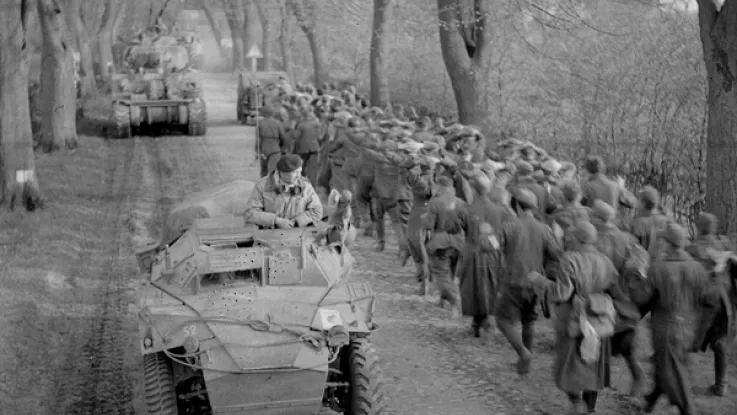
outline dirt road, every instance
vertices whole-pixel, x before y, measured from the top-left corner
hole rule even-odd
[[[86,292],[82,301],[93,307],[95,311],[70,323],[70,339],[63,354],[66,358],[56,372],[60,413],[131,413],[140,409],[140,390],[130,386],[140,384],[140,361],[135,326],[137,276],[132,255],[135,249],[159,234],[162,214],[185,195],[234,179],[256,180],[258,173],[253,154],[254,142],[253,129],[235,124],[235,79],[228,75],[203,75],[208,103],[209,129],[206,137],[147,137],[111,142],[109,169],[100,190],[101,197],[121,198],[116,208],[99,213],[101,222],[109,227],[110,240],[93,265],[99,268],[100,283]],[[522,379],[513,372],[514,353],[499,334],[488,347],[471,337],[468,321],[453,323],[447,321],[445,311],[416,295],[411,266],[399,270],[394,243],[383,253],[374,252],[372,241],[361,237],[354,252],[357,262],[354,272],[355,280],[371,282],[378,293],[377,318],[382,329],[373,336],[383,361],[389,411],[398,414],[562,414],[566,407],[565,397],[554,387],[551,376],[552,340],[549,321],[541,321],[534,374]],[[704,395],[703,390],[711,381],[711,357],[695,356],[694,383],[699,386],[697,403],[704,414],[737,413],[737,397],[713,398]],[[632,402],[617,391],[607,391],[600,399],[600,414],[633,414]],[[630,385],[624,362],[617,360],[614,365],[615,388],[624,392]],[[669,413],[662,403],[656,414]]]

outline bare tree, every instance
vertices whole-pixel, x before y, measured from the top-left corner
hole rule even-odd
[[[312,55],[314,76],[314,82],[318,85],[322,84],[327,78],[324,60],[323,48],[318,39],[317,30],[317,8],[315,0],[287,0],[290,8],[294,14],[300,27],[305,35],[308,41]]]
[[[391,18],[392,0],[374,0],[373,27],[370,56],[371,88],[370,100],[374,106],[383,107],[388,104],[390,99],[386,60],[386,38],[387,26]]]
[[[737,92],[737,0],[725,0],[720,9],[716,0],[698,0],[700,33],[708,83],[708,97],[707,101],[708,119],[706,146],[706,209],[718,216],[724,233],[731,234],[737,231],[737,171],[734,167],[734,163],[737,158]]]
[[[35,167],[28,92],[29,54],[27,39],[29,17],[35,6],[32,0],[5,0],[0,3],[0,115],[0,165],[2,166],[0,178],[2,182],[0,199],[12,209],[16,206],[22,205],[28,210],[33,210],[41,204],[41,194],[35,171]]]
[[[466,124],[483,125],[486,117],[486,110],[484,103],[485,80],[487,73],[488,46],[492,28],[489,19],[489,0],[438,0],[438,6],[440,41],[443,59],[453,87],[460,122]]]
[[[218,45],[221,58],[225,55],[222,42],[223,37],[222,32],[216,19],[211,4],[206,0],[199,0],[199,3],[207,18],[211,28],[214,37]]]
[[[94,73],[94,61],[89,32],[81,15],[81,10],[82,0],[67,0],[67,6],[66,10],[67,20],[70,24],[68,29],[76,40],[77,49],[80,55],[80,85],[81,91],[84,96],[95,94],[97,90]]]
[[[238,9],[234,2],[239,0],[221,0],[226,19],[228,25],[232,43],[232,62],[233,70],[238,70],[245,67],[245,57],[241,22],[238,15],[239,15]]]
[[[37,6],[43,41],[40,92],[40,107],[42,119],[40,144],[43,151],[50,152],[64,147],[73,148],[77,147],[76,124],[76,99],[74,83],[74,65],[72,51],[69,47],[70,36],[67,29],[62,7],[59,0],[37,0]]]
[[[286,0],[279,0],[280,14],[280,26],[278,39],[282,58],[282,65],[284,70],[289,76],[292,82],[296,82],[294,71],[292,54],[290,44],[292,33],[290,22],[290,15],[287,8]]]
[[[263,57],[260,63],[260,69],[267,71],[271,70],[271,44],[270,39],[271,27],[271,23],[268,18],[264,5],[258,1],[254,1],[261,25],[262,35],[262,48],[261,46]]]
[[[103,12],[100,23],[99,29],[97,32],[97,42],[99,62],[99,67],[98,72],[104,79],[108,79],[108,70],[114,70],[113,45],[113,35],[116,19],[120,16],[119,12],[124,3],[116,0],[105,0]]]

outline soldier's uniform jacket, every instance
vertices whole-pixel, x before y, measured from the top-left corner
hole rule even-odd
[[[658,212],[645,212],[633,220],[631,228],[631,232],[642,246],[647,250],[653,260],[655,260],[657,255],[657,233],[665,229],[672,220],[666,216]]]
[[[259,121],[258,134],[259,146],[257,150],[264,155],[269,155],[282,152],[285,148],[287,144],[284,129],[282,123],[275,118],[269,117]]]
[[[311,118],[302,122],[297,126],[294,137],[294,154],[306,154],[316,152],[318,152],[320,148],[320,143],[324,135],[325,131],[322,125],[317,118]]]
[[[522,212],[518,218],[505,224],[500,233],[500,242],[505,260],[506,273],[504,282],[510,285],[527,286],[529,273],[536,272],[545,275],[545,268],[546,262],[553,263],[557,262],[562,250],[550,228],[538,220],[528,212]]]
[[[582,204],[589,207],[593,206],[594,202],[599,199],[608,204],[616,209],[621,205],[628,208],[632,208],[636,206],[637,200],[631,193],[620,188],[618,184],[608,178],[604,174],[598,173],[593,175],[590,179],[582,184]]]
[[[369,149],[365,149],[364,154],[373,164],[373,170],[374,178],[371,191],[373,197],[385,199],[404,200],[413,200],[412,190],[406,180],[402,177],[399,165],[401,159],[392,155],[392,154]]]
[[[422,217],[422,228],[433,232],[427,245],[428,254],[440,250],[451,248],[461,251],[465,244],[465,237],[463,230],[466,224],[467,204],[462,200],[456,197],[451,189],[442,190],[429,201],[427,211]]]
[[[562,205],[553,212],[552,219],[564,230],[566,229],[578,221],[584,221],[589,222],[590,218],[590,209],[579,204],[575,205],[571,204],[569,205]]]
[[[555,202],[552,196],[545,187],[541,185],[531,176],[524,176],[517,179],[514,186],[529,190],[536,196],[538,207],[537,214],[539,219],[544,221],[547,217],[547,213],[555,208]]]
[[[298,177],[293,186],[289,187],[280,182],[278,176],[278,170],[259,180],[253,190],[246,205],[245,219],[247,223],[255,224],[263,228],[274,228],[277,217],[296,221],[298,226],[302,227],[319,223],[322,219],[323,207],[319,198],[312,185],[303,177]]]

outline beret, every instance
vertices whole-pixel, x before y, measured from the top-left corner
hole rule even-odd
[[[523,161],[519,161],[516,165],[517,174],[521,176],[526,176],[532,174],[533,170],[533,168],[531,164],[527,162]]]
[[[708,235],[715,234],[717,229],[718,221],[716,215],[709,213],[701,212],[696,220],[696,226],[700,234],[704,235]]]
[[[616,213],[615,209],[607,203],[599,199],[594,202],[592,212],[594,216],[604,221],[610,221],[615,217]]]
[[[658,236],[664,239],[671,244],[677,247],[685,247],[688,242],[689,237],[688,233],[686,229],[674,222],[669,222],[666,228],[658,233]]]
[[[598,233],[596,229],[590,222],[586,221],[579,220],[573,224],[572,228],[567,231],[580,242],[586,244],[591,244],[595,243],[598,237]]]
[[[446,176],[441,176],[441,177],[437,179],[436,184],[439,186],[443,187],[450,188],[454,187],[453,181],[448,177]]]
[[[640,195],[640,200],[644,203],[649,203],[655,205],[659,203],[660,199],[660,195],[658,191],[654,187],[650,186],[645,186],[640,192],[639,197]]]
[[[537,202],[537,198],[535,194],[529,190],[522,188],[516,188],[513,194],[514,199],[521,205],[526,208],[531,209],[538,207]]]
[[[281,157],[277,163],[277,170],[280,172],[292,172],[302,167],[303,163],[301,157],[295,154],[288,154]]]
[[[561,166],[561,163],[553,159],[549,159],[542,163],[541,166],[542,170],[543,170],[547,173],[552,173],[552,174],[556,173],[560,170]]]
[[[575,196],[580,195],[582,191],[581,187],[578,181],[574,180],[567,180],[561,184],[561,191],[564,197],[569,201],[573,200]]]

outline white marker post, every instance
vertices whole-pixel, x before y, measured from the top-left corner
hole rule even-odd
[[[263,58],[263,56],[260,50],[256,44],[253,44],[247,53],[246,58],[252,59],[251,60],[251,72],[256,72],[257,70],[257,60]]]

